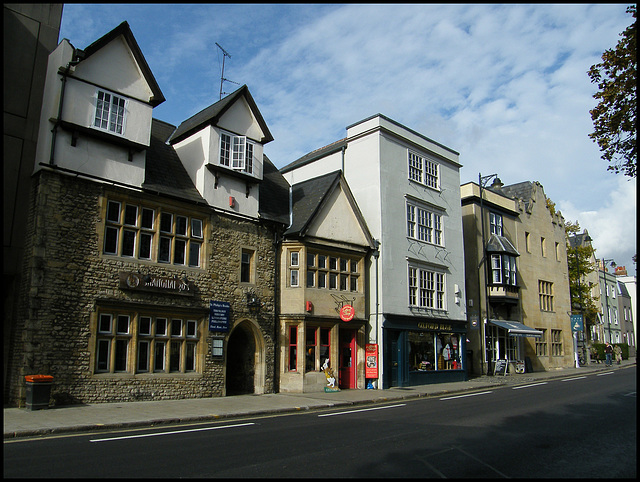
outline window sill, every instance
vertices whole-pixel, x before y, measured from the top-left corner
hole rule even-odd
[[[72,143],[74,138],[77,138],[77,134],[83,134],[87,136],[102,140],[106,142],[117,144],[123,147],[137,151],[141,151],[146,149],[150,146],[135,142],[116,134],[90,127],[82,126],[66,121],[60,120],[59,125],[65,130],[72,134]],[[56,123],[56,119],[50,119],[51,122]]]

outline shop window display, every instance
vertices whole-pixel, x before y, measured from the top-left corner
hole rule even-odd
[[[462,369],[462,362],[460,352],[459,335],[422,332],[409,332],[409,357],[410,371],[451,370]]]

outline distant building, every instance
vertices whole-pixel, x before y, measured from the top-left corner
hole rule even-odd
[[[603,342],[608,342],[613,344],[622,342],[623,341],[617,296],[618,289],[616,277],[613,273],[609,273],[606,265],[602,261],[604,260],[598,260],[598,267],[601,311],[602,315]]]
[[[281,169],[282,175],[293,185],[339,170],[343,173],[377,246],[366,272],[368,317],[367,342],[377,347],[381,360],[378,376],[368,381],[379,388],[461,380],[466,379],[466,330],[463,256],[458,153],[382,115],[378,114],[347,127],[347,137],[308,154]]]
[[[636,339],[634,327],[634,322],[632,314],[631,297],[625,284],[619,280],[617,281],[618,303],[618,311],[620,318],[620,322],[622,338],[621,342],[629,345],[629,357],[636,357]]]

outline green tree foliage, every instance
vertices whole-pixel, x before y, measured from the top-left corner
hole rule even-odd
[[[609,163],[608,170],[635,178],[637,165],[636,135],[637,85],[636,28],[636,5],[627,8],[626,12],[633,15],[633,23],[621,34],[621,38],[615,48],[606,50],[602,56],[602,62],[592,66],[588,72],[591,82],[597,84],[599,91],[592,96],[600,102],[590,112],[595,131],[588,136],[600,145],[601,157]]]
[[[589,245],[580,245],[575,242],[573,247],[569,241],[567,245],[568,269],[572,311],[584,314],[584,323],[588,328],[596,322],[598,309],[598,305],[591,295],[592,289],[596,285],[586,280],[586,275],[595,271],[595,267],[591,260],[595,250]],[[567,235],[567,240],[576,236],[580,230],[579,222],[566,221],[565,226],[565,231]],[[587,334],[592,331],[587,328]]]

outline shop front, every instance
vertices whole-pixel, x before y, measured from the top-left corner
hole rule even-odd
[[[505,320],[490,320],[485,329],[485,353],[488,369],[487,374],[491,375],[495,374],[496,360],[507,360],[505,365],[510,373],[524,371],[526,364],[525,349],[524,351],[523,341],[525,337],[541,338],[543,334],[541,331],[531,328],[517,321]]]
[[[466,380],[467,376],[465,368],[466,360],[466,321],[438,320],[425,318],[415,319],[407,317],[386,315],[383,325],[384,355],[384,388],[400,387]]]

